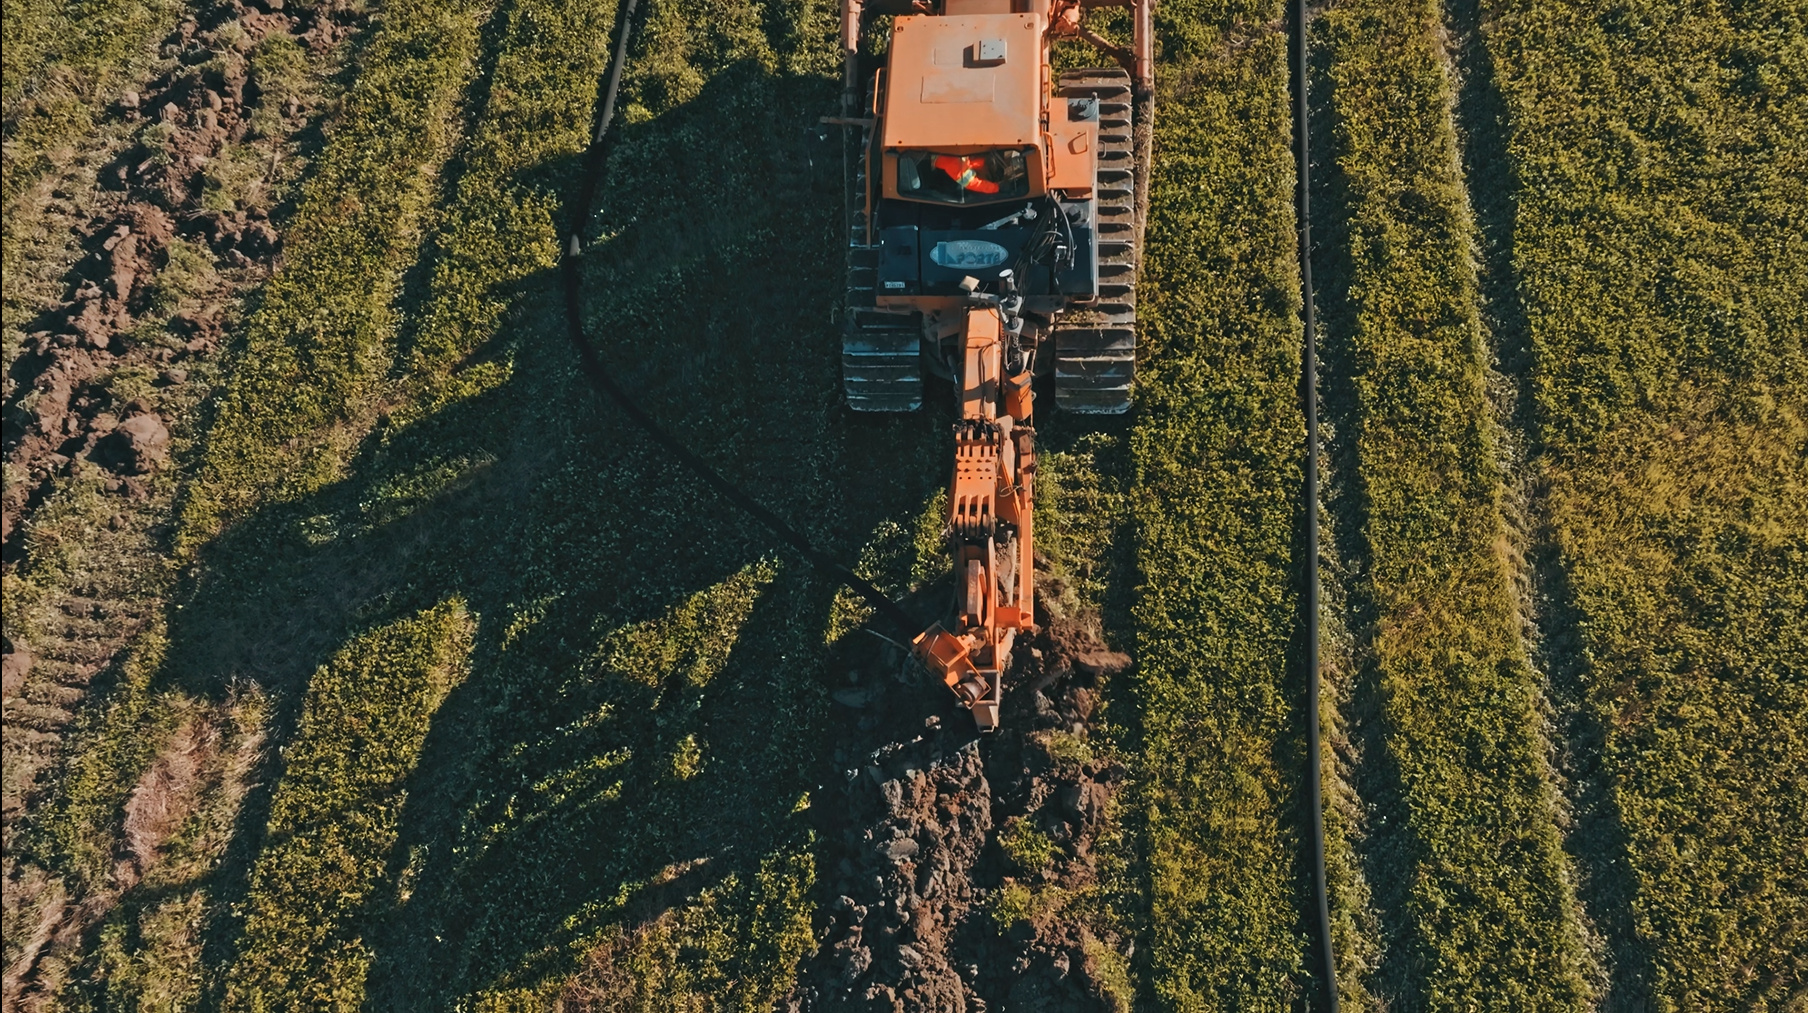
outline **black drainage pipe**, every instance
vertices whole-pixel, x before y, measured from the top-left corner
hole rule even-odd
[[[618,18],[616,43],[598,111],[597,125],[586,151],[579,199],[572,208],[568,234],[560,265],[568,335],[579,357],[581,370],[594,392],[614,402],[647,436],[695,474],[701,481],[797,551],[815,570],[860,595],[907,643],[926,628],[897,602],[843,564],[814,547],[799,531],[724,477],[686,445],[666,431],[632,399],[607,371],[589,340],[584,328],[582,285],[578,261],[582,252],[580,233],[589,218],[605,169],[612,122],[629,46],[637,0],[623,0]]]
[[[1326,867],[1322,778],[1320,637],[1319,508],[1319,451],[1316,328],[1311,263],[1307,18],[1305,0],[1293,0],[1293,84],[1297,187],[1296,204],[1303,315],[1301,395],[1306,423],[1306,458],[1303,499],[1306,562],[1304,616],[1306,631],[1305,660],[1307,667],[1308,782],[1314,886],[1325,1006],[1331,1013],[1339,1011],[1339,994],[1331,932]]]

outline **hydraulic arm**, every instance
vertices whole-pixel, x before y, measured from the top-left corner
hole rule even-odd
[[[966,312],[962,336],[961,417],[953,426],[955,449],[947,519],[953,541],[956,606],[952,631],[938,623],[918,636],[913,646],[919,660],[942,679],[972,713],[982,732],[997,727],[1004,674],[1016,634],[1033,631],[1033,489],[1035,462],[1031,364],[1009,347],[1012,323],[1020,330],[1022,320],[1009,311],[1022,301],[975,293]]]

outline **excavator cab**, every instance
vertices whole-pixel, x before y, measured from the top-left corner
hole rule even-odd
[[[1051,378],[1056,408],[1081,414],[1119,414],[1129,408],[1135,368],[1135,277],[1140,263],[1140,226],[1136,200],[1142,173],[1134,116],[1152,102],[1152,0],[873,0],[843,0],[842,37],[846,67],[843,115],[824,119],[858,132],[848,146],[848,279],[843,356],[844,391],[849,408],[863,412],[915,411],[922,406],[926,373],[952,381],[958,398],[948,532],[956,585],[950,618],[916,638],[914,656],[946,683],[986,732],[995,728],[1015,637],[1034,630],[1033,537],[1035,379]],[[1123,67],[1053,73],[1050,47],[1067,38],[1093,44]],[[1084,15],[1095,6],[1132,6],[1135,42],[1121,48],[1087,28]],[[860,42],[874,17],[890,15],[890,40],[880,67],[860,53]]]

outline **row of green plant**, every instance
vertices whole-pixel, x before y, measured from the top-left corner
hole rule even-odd
[[[1584,733],[1599,750],[1608,816],[1594,827],[1612,845],[1593,878],[1615,954],[1614,987],[1655,1009],[1777,1009],[1800,1003],[1808,969],[1808,783],[1801,759],[1808,750],[1808,242],[1808,161],[1808,15],[1799,4],[1739,7],[1635,0],[1592,8],[1539,0],[1489,0],[1481,5],[1487,54],[1504,103],[1516,202],[1511,251],[1533,364],[1530,383],[1554,551],[1562,576],[1553,586],[1557,643],[1575,658]]]
[[[244,903],[245,919],[237,957],[227,976],[224,1009],[257,1011],[343,1009],[360,1006],[371,957],[363,939],[364,922],[390,864],[406,791],[438,705],[466,673],[472,622],[462,602],[455,599],[404,620],[383,626],[353,640],[310,679],[297,730],[283,753],[282,773]]]
[[[357,289],[364,306],[387,305],[411,354],[374,430],[354,425],[378,371],[339,365],[380,351],[356,344],[378,329],[341,326],[296,334],[235,390],[244,406],[223,413],[187,527],[205,563],[176,650],[205,658],[203,641],[251,629],[274,654],[307,658],[330,631],[429,606],[422,595],[461,593],[478,619],[470,682],[423,748],[398,825],[386,912],[360,938],[369,963],[354,999],[380,1008],[511,1007],[569,993],[571,1003],[627,973],[642,1006],[771,1007],[807,946],[813,867],[806,793],[826,705],[819,680],[831,596],[796,568],[748,567],[769,545],[597,403],[574,371],[553,274],[558,207],[574,194],[613,5],[520,1],[493,14],[448,208],[425,244],[432,258],[418,288]],[[624,125],[585,263],[593,337],[650,409],[830,545],[858,541],[889,494],[850,514],[841,501],[850,470],[879,490],[900,482],[822,414],[836,387],[834,347],[836,180],[816,180],[788,147],[834,98],[808,47],[830,51],[832,15],[803,4],[765,10],[652,3],[624,91]],[[332,983],[301,935],[260,936],[251,923],[238,943],[265,965],[310,965],[308,989]],[[777,287],[759,268],[775,247],[797,252],[798,275]],[[368,264],[352,261],[317,273],[351,291]],[[321,466],[298,475],[282,442],[294,437]],[[282,916],[318,934],[333,921],[302,906]],[[908,424],[873,436],[888,448],[917,440]],[[222,492],[224,475],[251,476],[244,491]],[[234,515],[244,518],[209,544],[212,527]]]
[[[1279,2],[1177,0],[1156,11],[1160,48],[1154,166],[1141,290],[1141,366],[1128,495],[1139,587],[1131,612],[1135,630],[1133,692],[1140,709],[1140,788],[1146,826],[1149,925],[1148,986],[1163,1009],[1284,1008],[1301,1002],[1307,947],[1301,920],[1299,799],[1305,762],[1299,705],[1304,686],[1289,667],[1298,609],[1294,578],[1303,435],[1299,398],[1298,278],[1293,250],[1286,35]]]
[[[578,0],[560,3],[519,0],[503,11],[497,58],[483,86],[483,108],[457,158],[458,177],[452,199],[431,241],[435,255],[428,295],[412,337],[410,369],[421,374],[443,373],[493,337],[521,282],[556,265],[560,252],[558,213],[564,198],[575,196],[576,160],[586,147],[598,80],[604,72],[611,51],[605,26],[612,25],[618,4],[612,0]]]
[[[1377,716],[1380,751],[1358,782],[1371,813],[1365,852],[1389,946],[1371,983],[1378,993],[1435,1009],[1561,1010],[1581,1008],[1590,998],[1581,935],[1540,728],[1538,682],[1520,638],[1501,503],[1504,479],[1485,373],[1489,355],[1478,309],[1473,227],[1458,161],[1452,117],[1453,92],[1439,48],[1440,3],[1345,0],[1328,8],[1312,32],[1324,73],[1332,136],[1321,139],[1335,163],[1316,208],[1325,244],[1320,282],[1327,403],[1350,468],[1347,518],[1358,529],[1352,595],[1360,648],[1356,706]]]
[[[297,499],[339,476],[349,446],[360,436],[358,420],[373,414],[392,362],[397,321],[394,305],[407,271],[417,258],[424,218],[438,193],[437,173],[456,134],[456,109],[473,68],[484,11],[477,2],[389,4],[359,65],[357,81],[345,95],[331,145],[324,151],[285,235],[285,264],[260,293],[258,309],[248,318],[235,371],[223,393],[181,515],[178,551],[193,552],[226,522],[263,500]]]

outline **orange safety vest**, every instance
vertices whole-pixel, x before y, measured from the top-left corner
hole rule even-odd
[[[941,154],[934,159],[933,166],[953,179],[962,188],[980,193],[990,194],[999,192],[999,184],[979,177],[978,170],[984,166],[984,156],[964,157]]]

